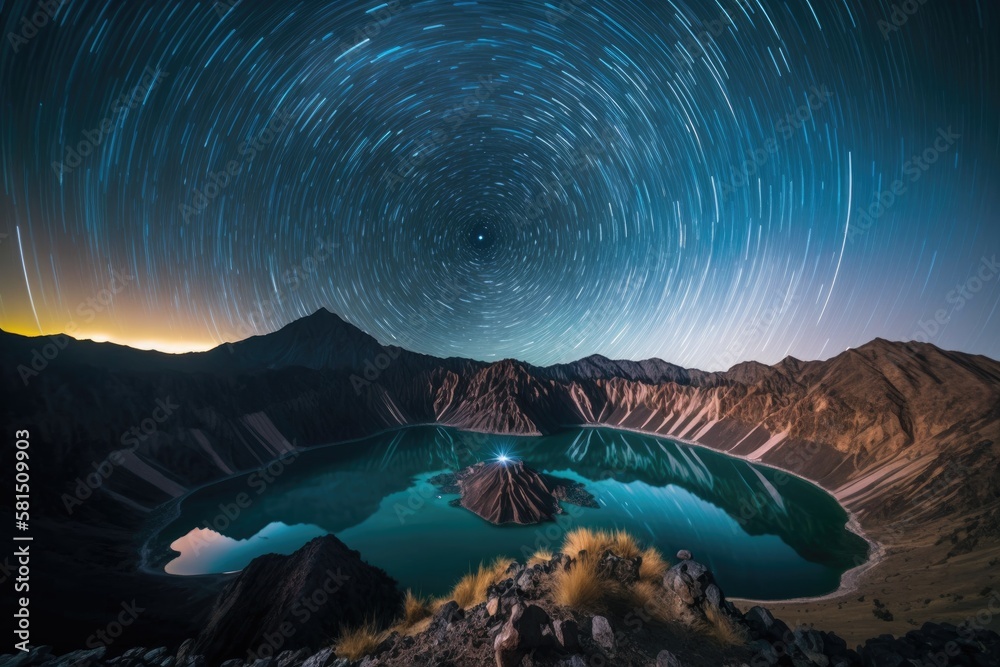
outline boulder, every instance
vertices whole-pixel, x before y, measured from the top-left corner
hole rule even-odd
[[[495,637],[493,645],[497,667],[516,667],[529,651],[548,645],[552,640],[551,622],[547,613],[536,605],[514,604],[510,617]]]
[[[447,603],[436,613],[429,626],[427,631],[438,643],[446,640],[449,631],[453,624],[465,618],[465,611],[458,605],[456,601],[452,600]]]
[[[719,614],[742,626],[744,622],[735,607],[727,601],[723,592],[716,583],[710,570],[704,565],[688,558],[671,567],[664,575],[663,584],[666,589],[674,593],[665,602],[672,615],[679,621],[690,626],[701,624],[706,621],[706,609],[710,607]],[[773,620],[769,615],[758,620],[758,625],[765,625]]]
[[[616,648],[615,635],[607,618],[598,615],[592,619],[591,632],[594,642],[606,652],[610,654],[614,653]]]
[[[670,652],[666,650],[662,650],[657,654],[655,667],[684,667],[680,660]]]

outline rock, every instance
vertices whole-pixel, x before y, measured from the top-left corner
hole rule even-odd
[[[332,647],[327,647],[305,660],[302,667],[328,667],[335,658]]]
[[[499,610],[500,606],[500,597],[492,597],[487,601],[486,608],[487,612],[491,617],[496,615]]]
[[[683,667],[683,665],[677,657],[667,650],[662,650],[657,654],[655,667]]]
[[[691,552],[687,550],[679,550],[676,555],[677,559],[681,561],[690,560],[694,559]]]
[[[571,620],[557,620],[552,623],[554,637],[559,646],[569,652],[574,653],[580,650],[579,633],[579,629],[577,623]]]
[[[451,625],[465,617],[465,611],[458,605],[456,601],[452,600],[445,604],[435,615],[428,628],[428,632],[443,638],[445,632],[449,629]]]
[[[122,657],[129,658],[139,658],[149,651],[144,647],[135,647],[125,651]],[[193,643],[193,640],[187,639],[181,646],[177,654],[187,645],[188,646]]]
[[[50,657],[52,648],[51,646],[44,645],[34,647],[26,652],[20,652],[9,658],[6,656],[0,656],[0,664],[4,667],[26,667],[40,664]]]
[[[794,644],[802,653],[806,658],[819,667],[828,667],[830,662],[828,657],[824,654],[824,641],[822,635],[815,630],[806,626],[798,626],[793,633],[793,640]]]
[[[576,654],[559,662],[557,667],[588,667],[587,661],[580,655]]]
[[[167,649],[164,647],[160,647],[149,651],[142,656],[142,660],[147,663],[155,663],[167,655]]]
[[[563,570],[568,570],[573,560],[568,555],[560,553],[556,553],[550,561],[550,572],[557,572]]]
[[[161,659],[159,663],[160,667],[174,667],[177,661],[175,657],[171,655]]]
[[[744,619],[751,630],[763,637],[768,635],[775,623],[775,619],[768,609],[758,606],[754,606],[745,614]]]
[[[104,645],[95,649],[74,651],[55,660],[45,663],[47,667],[93,667],[99,664],[106,654],[107,649]]]
[[[714,607],[719,608],[721,607],[724,598],[720,589],[716,584],[712,583],[706,587],[705,593],[706,601]]]
[[[593,617],[591,633],[594,641],[603,649],[608,653],[613,653],[616,647],[615,640],[615,635],[607,618],[598,615]]]
[[[518,588],[527,591],[534,589],[537,583],[537,579],[536,572],[531,569],[525,569],[518,577],[516,581]]]
[[[225,661],[221,663],[220,667],[244,667],[244,662],[239,659],[231,659]]]
[[[307,649],[302,648],[296,651],[284,651],[278,658],[278,667],[293,667],[302,664],[309,656],[311,652]]]
[[[778,664],[780,657],[774,645],[770,642],[763,639],[753,641],[748,646],[755,651],[755,658],[750,664],[765,664],[771,666]]]
[[[619,557],[607,549],[602,555],[597,564],[597,570],[599,575],[604,578],[619,582],[627,586],[635,583],[639,578],[639,573],[642,557],[628,558]]]
[[[275,667],[275,662],[273,658],[259,658],[252,663],[247,667]]]
[[[536,605],[529,605],[515,604],[511,612],[511,616],[496,636],[493,647],[495,652],[496,663],[498,667],[514,667],[520,664],[523,657],[527,652],[545,645],[547,637],[544,631],[550,624],[550,619],[547,613]]]
[[[194,639],[185,639],[177,650],[177,662],[184,662],[191,654],[194,648]]]

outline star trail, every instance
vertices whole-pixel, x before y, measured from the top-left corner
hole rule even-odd
[[[535,0],[259,2],[0,0],[2,199],[0,203],[0,328],[29,335],[60,333],[170,351],[201,349],[271,331],[324,306],[381,340],[428,354],[549,364],[599,353],[612,358],[657,358],[714,371],[747,359],[824,358],[876,338],[912,339],[999,358],[1000,248],[1000,60],[998,7],[986,1],[760,0]]]

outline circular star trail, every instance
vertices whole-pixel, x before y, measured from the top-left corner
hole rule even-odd
[[[5,42],[0,53],[4,257],[0,326],[23,334],[74,330],[78,335],[170,350],[199,348],[270,331],[324,306],[382,340],[434,355],[554,363],[597,353],[619,358],[657,357],[714,371],[744,359],[824,358],[875,337],[915,339],[1000,357],[997,323],[1000,285],[997,175],[1000,138],[996,10],[990,2],[915,2],[900,14],[891,2],[722,0],[694,3],[664,0],[301,2],[26,2],[0,2]]]

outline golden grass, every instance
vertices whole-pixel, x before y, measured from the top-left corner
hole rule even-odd
[[[595,561],[588,559],[576,561],[568,570],[561,570],[556,573],[552,591],[553,600],[557,605],[583,611],[602,611],[608,606],[609,598],[613,596],[614,588],[611,583],[601,578],[597,573]]]
[[[462,608],[467,608],[486,601],[486,592],[489,586],[503,580],[506,576],[506,571],[515,559],[500,556],[488,565],[481,563],[478,569],[463,576],[455,586],[450,595],[437,601],[436,605],[438,609],[452,599]]]
[[[706,616],[710,625],[709,629],[711,634],[722,643],[728,645],[741,645],[749,642],[749,637],[744,629],[734,623],[727,617],[714,607],[706,604],[705,609]]]
[[[563,544],[562,552],[574,558],[578,558],[580,551],[586,551],[588,556],[598,557],[606,550],[610,550],[616,555],[623,558],[633,558],[641,555],[642,551],[634,537],[628,533],[621,530],[609,531],[584,528],[578,528],[566,534]]]
[[[411,590],[407,590],[404,600],[403,609],[403,615],[400,623],[403,627],[408,628],[414,625],[418,622],[432,615],[433,611],[430,600],[416,595]]]
[[[663,577],[670,565],[662,556],[658,550],[650,546],[641,552],[642,560],[639,573],[641,582],[662,582]]]
[[[369,622],[357,628],[343,629],[339,638],[334,645],[334,651],[338,658],[345,658],[351,661],[358,660],[372,653],[379,644],[388,636],[388,632],[379,630],[374,623]]]
[[[645,618],[657,623],[666,624],[677,620],[669,607],[668,598],[673,593],[666,591],[660,582],[647,581],[640,579],[629,591],[629,604],[641,618]]]
[[[551,551],[544,549],[540,549],[533,554],[526,564],[530,567],[537,564],[544,564],[550,562],[554,555]]]

